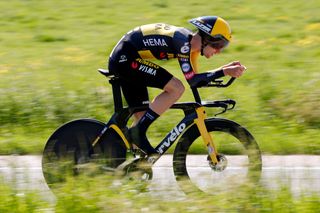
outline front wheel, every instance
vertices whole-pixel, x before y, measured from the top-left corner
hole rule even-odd
[[[208,193],[218,189],[225,190],[228,188],[233,188],[249,181],[256,181],[260,178],[262,167],[261,153],[257,143],[252,135],[245,128],[234,122],[226,119],[211,118],[205,121],[206,126],[218,150],[219,155],[217,156],[219,161],[218,165],[213,165],[208,154],[207,148],[205,147],[196,124],[189,128],[181,137],[174,151],[173,162],[174,173],[177,181],[180,187],[185,193],[200,191]]]

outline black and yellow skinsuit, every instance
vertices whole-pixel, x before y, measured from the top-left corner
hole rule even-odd
[[[161,89],[166,85],[173,76],[173,75],[163,68],[147,59],[168,60],[176,58],[184,75],[187,80],[191,79],[197,71],[197,57],[199,56],[199,52],[192,53],[190,42],[192,38],[192,32],[187,29],[162,23],[155,23],[157,24],[152,24],[140,26],[132,30],[125,34],[114,48],[109,59],[109,71],[116,74],[120,77],[121,85],[124,95],[130,107],[137,106],[148,103],[148,96],[147,87],[153,87]]]

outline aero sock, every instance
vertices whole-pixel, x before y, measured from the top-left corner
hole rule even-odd
[[[148,128],[159,116],[159,115],[149,108],[148,109],[141,119],[140,120],[137,125],[139,127],[140,133],[144,133],[145,134]]]
[[[158,114],[153,111],[149,108],[146,112],[142,117],[136,126],[132,128],[131,129],[133,140],[135,140],[138,146],[144,151],[148,154],[158,153],[156,151],[151,145],[146,136],[146,132],[148,128],[159,116]]]

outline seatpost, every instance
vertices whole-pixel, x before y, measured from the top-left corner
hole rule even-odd
[[[194,97],[196,102],[200,104],[201,104],[201,99],[197,88],[195,87],[191,87],[192,91]]]
[[[114,103],[114,110],[115,112],[119,112],[123,107],[121,91],[120,83],[118,78],[116,77],[112,77],[109,81],[109,82],[112,86],[113,95]]]

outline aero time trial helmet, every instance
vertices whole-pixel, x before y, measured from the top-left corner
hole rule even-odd
[[[203,45],[208,44],[213,47],[221,49],[227,46],[231,39],[231,29],[229,25],[225,20],[220,17],[216,16],[203,16],[195,18],[188,20],[191,24],[198,28],[200,36],[202,37],[202,41]]]

